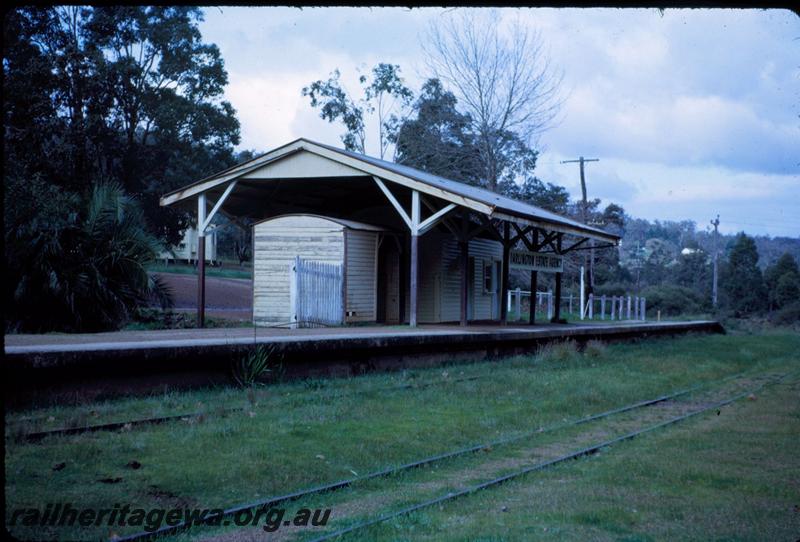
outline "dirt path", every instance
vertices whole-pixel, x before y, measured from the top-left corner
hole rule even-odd
[[[211,317],[233,319],[250,320],[252,316],[252,282],[248,279],[241,279],[206,277],[206,314]],[[158,273],[154,273],[166,283],[172,292],[175,311],[195,311],[197,306],[197,277],[193,275]]]

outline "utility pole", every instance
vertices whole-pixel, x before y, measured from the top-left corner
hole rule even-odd
[[[712,291],[712,306],[716,309],[718,302],[718,227],[720,223],[719,216],[718,214],[716,218],[710,222],[714,227],[714,243],[713,268]]]
[[[576,160],[569,160],[561,161],[561,164],[572,163],[579,163],[580,176],[582,195],[582,220],[584,224],[589,224],[587,219],[588,211],[587,188],[586,188],[584,164],[587,162],[598,162],[600,159],[588,158],[581,156]],[[594,282],[594,272],[593,268],[594,260],[594,242],[590,241],[591,248],[590,253],[589,278],[587,287],[586,295],[593,292]],[[586,262],[586,257],[584,254],[584,265]]]

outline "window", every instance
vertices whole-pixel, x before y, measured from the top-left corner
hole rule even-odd
[[[497,291],[500,278],[500,261],[492,260],[483,260],[483,293],[487,294],[491,294]]]

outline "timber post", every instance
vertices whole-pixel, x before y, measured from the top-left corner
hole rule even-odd
[[[553,317],[551,321],[553,323],[559,323],[561,319],[560,313],[562,296],[562,272],[560,271],[555,274],[555,297]],[[562,234],[558,234],[556,244],[556,253],[560,255],[562,250]]]
[[[503,325],[507,324],[508,316],[508,307],[507,302],[509,287],[509,267],[511,243],[510,242],[510,223],[504,220],[503,235],[502,270],[501,277],[500,308],[500,321]]]
[[[197,226],[198,236],[197,240],[198,244],[197,250],[198,266],[197,311],[197,328],[204,328],[205,288],[205,235],[206,209],[206,197],[205,193],[201,193],[198,197],[198,215]]]
[[[468,225],[469,226],[467,213],[464,211],[462,218],[461,236],[459,240],[459,248],[461,276],[460,289],[460,326],[468,326],[467,306],[468,302],[469,252]]]
[[[413,189],[412,194],[411,231],[410,262],[410,308],[409,323],[410,327],[417,327],[418,298],[418,278],[419,240],[420,206],[419,192]]]

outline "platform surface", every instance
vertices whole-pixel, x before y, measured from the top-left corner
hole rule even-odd
[[[566,338],[590,333],[609,334],[634,331],[684,331],[699,330],[718,323],[713,321],[700,320],[682,322],[598,321],[582,324],[549,324],[529,325],[512,322],[506,325],[471,325],[464,327],[453,325],[422,325],[416,328],[405,326],[374,326],[288,329],[259,327],[135,331],[125,331],[83,334],[6,334],[4,349],[6,354],[24,354],[91,351],[104,351],[216,346],[281,343],[336,342],[397,340],[404,342],[425,341],[438,337],[452,340],[461,337],[472,340],[482,336],[498,340],[540,335],[546,337],[562,336]]]

